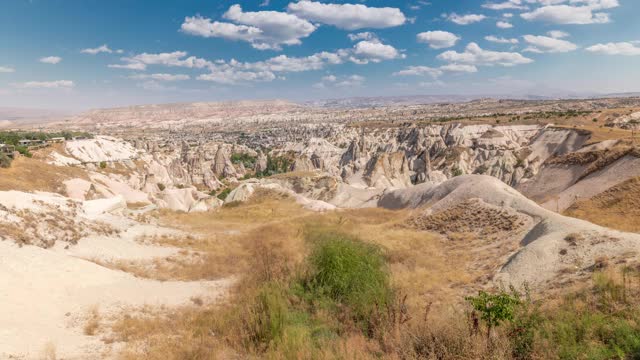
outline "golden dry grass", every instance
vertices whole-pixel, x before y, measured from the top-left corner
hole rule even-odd
[[[580,200],[564,212],[564,214],[570,216],[586,220],[602,226],[608,227],[624,231],[636,232],[640,232],[640,177],[636,177],[617,185],[598,195],[586,200]]]
[[[30,192],[31,191],[44,191],[65,194],[65,187],[63,183],[66,180],[76,178],[88,179],[86,172],[83,169],[74,167],[61,167],[48,164],[34,155],[34,159],[21,156],[15,159],[9,168],[0,168],[0,191],[6,191],[13,190]]]

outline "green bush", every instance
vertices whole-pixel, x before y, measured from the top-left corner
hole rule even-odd
[[[101,169],[105,169],[107,167],[107,163],[105,161],[101,161],[99,165]]]
[[[24,156],[27,157],[31,158],[33,156],[29,151],[27,147],[23,146],[17,146],[15,147],[16,151],[17,151]]]
[[[341,305],[346,306],[356,322],[366,326],[370,325],[374,317],[379,316],[378,310],[385,309],[392,301],[393,292],[390,286],[389,276],[383,256],[377,247],[339,233],[329,232],[321,232],[306,236],[316,244],[309,258],[309,272],[304,282],[305,288],[317,297],[327,297]]]
[[[463,175],[463,173],[462,169],[458,168],[459,167],[454,167],[452,170],[452,176],[455,177]]]
[[[166,187],[163,183],[157,183],[157,186],[160,191],[164,191]]]
[[[9,157],[5,154],[4,153],[0,153],[0,168],[8,168],[11,166],[11,162],[12,162],[11,158]]]
[[[234,164],[238,164],[242,163],[245,169],[254,169],[257,158],[248,154],[244,153],[240,153],[242,154],[232,154],[231,157],[231,162]]]
[[[278,174],[289,172],[293,163],[292,160],[284,156],[277,156],[273,157],[269,154],[267,157],[267,164],[266,169],[261,172],[256,174],[257,177],[266,177]]]
[[[229,188],[224,188],[217,196],[217,198],[223,201],[225,201],[228,195],[230,194],[232,190]]]
[[[480,318],[485,324],[489,332],[495,327],[500,325],[503,321],[513,321],[516,310],[516,307],[520,305],[521,301],[517,293],[512,294],[502,291],[496,294],[490,294],[481,290],[477,296],[466,297],[467,302],[471,305],[474,310],[480,314]]]

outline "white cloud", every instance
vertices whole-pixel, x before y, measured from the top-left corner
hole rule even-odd
[[[62,58],[61,57],[53,56],[47,56],[49,57],[44,57],[38,60],[40,61],[40,62],[48,64],[57,64],[61,62],[62,60]]]
[[[504,13],[501,15],[505,18],[512,18],[513,16],[513,14],[511,13]]]
[[[614,8],[619,6],[618,0],[569,0],[569,5],[563,4],[566,0],[561,1],[542,1],[543,6],[536,9],[530,12],[521,13],[522,18],[529,21],[542,21],[557,24],[600,24],[610,22],[609,14],[601,11],[602,10]]]
[[[474,23],[479,22],[485,19],[486,17],[485,15],[477,14],[457,15],[459,14],[453,13],[449,15],[448,14],[447,19],[459,25],[468,25]]]
[[[523,38],[527,43],[533,45],[523,50],[526,51],[538,53],[562,53],[577,50],[578,46],[568,41],[546,36],[524,35]]]
[[[441,70],[448,72],[453,72],[470,73],[474,73],[478,71],[476,67],[477,66],[465,64],[447,64],[449,65],[444,65],[439,68]]]
[[[244,12],[240,5],[232,5],[223,17],[235,23],[214,21],[200,16],[186,17],[180,29],[187,34],[205,37],[216,37],[249,42],[254,48],[262,50],[280,50],[283,45],[297,45],[301,43],[301,39],[307,37],[316,30],[315,26],[308,21],[288,13],[272,11]]]
[[[195,68],[199,69],[208,68],[213,65],[210,61],[199,58],[193,56],[187,57],[187,52],[181,51],[176,51],[171,53],[164,53],[152,54],[144,53],[136,55],[132,57],[127,57],[120,59],[127,64],[117,64],[107,65],[111,68],[134,70],[145,70],[148,65],[159,65],[173,67]]]
[[[81,50],[81,53],[89,54],[91,55],[95,55],[99,53],[113,53],[113,50],[112,50],[105,44],[95,48],[89,48]]]
[[[16,70],[10,67],[0,66],[0,73],[12,73]]]
[[[123,64],[113,64],[108,67],[135,70],[144,70],[149,66],[181,67],[195,69],[205,69],[209,72],[199,75],[195,79],[227,84],[234,84],[242,82],[256,82],[271,81],[281,78],[283,73],[303,72],[323,69],[327,66],[352,62],[356,64],[363,64],[406,57],[391,45],[384,44],[377,40],[362,40],[350,48],[340,49],[334,52],[320,52],[304,57],[290,57],[286,55],[280,55],[263,61],[251,62],[241,62],[234,59],[210,61],[192,56],[183,51],[153,54],[144,53],[122,58]],[[153,80],[161,80],[157,78]]]
[[[382,8],[370,7],[360,4],[328,4],[307,0],[288,4],[288,11],[302,18],[312,21],[335,26],[339,28],[351,31],[366,28],[374,28],[379,29],[399,26],[404,24],[407,20],[404,14],[397,8],[386,7]]]
[[[438,55],[438,59],[452,63],[458,63],[462,64],[490,66],[496,65],[503,66],[511,66],[530,63],[534,61],[516,52],[501,52],[485,50],[481,48],[474,42],[468,44],[464,52],[460,53],[455,51],[448,51]]]
[[[486,3],[482,5],[482,7],[493,10],[500,10],[513,9],[524,10],[528,9],[528,7],[524,5],[523,5],[521,0],[510,0],[506,1],[497,3]]]
[[[618,42],[616,43],[597,44],[586,48],[587,51],[600,54],[609,55],[639,56],[640,56],[640,47],[635,44],[631,42]]]
[[[476,66],[467,64],[456,64],[455,63],[441,66],[437,68],[426,66],[410,66],[404,69],[397,72],[393,73],[394,76],[428,76],[436,79],[443,75],[445,72],[460,73],[474,73],[478,71]]]
[[[429,31],[417,34],[417,38],[418,42],[427,43],[431,48],[435,49],[439,49],[451,47],[455,45],[460,38],[454,34],[449,32],[443,31]]]
[[[191,76],[182,74],[173,74],[158,73],[154,74],[139,74],[128,76],[132,79],[144,80],[167,81],[174,81],[189,80]]]
[[[485,36],[484,39],[490,42],[505,44],[518,44],[519,40],[515,38],[509,38],[499,37],[492,35],[488,35],[490,36]]]
[[[108,66],[109,68],[122,69],[131,70],[142,71],[146,69],[146,65],[142,63],[131,63],[127,64],[109,64]]]
[[[550,36],[550,37],[558,39],[568,37],[570,36],[570,34],[566,32],[557,30],[553,30],[546,33]]]
[[[404,58],[405,56],[392,46],[384,44],[378,41],[365,41],[367,40],[358,42],[354,47],[353,52],[354,55],[350,58],[353,62],[359,63],[378,62],[385,60],[390,60],[398,58]]]
[[[409,66],[403,70],[393,73],[393,75],[398,76],[429,76],[435,79],[439,77],[443,74],[443,71],[437,68],[430,67],[426,66]]]
[[[67,80],[60,80],[56,81],[43,82],[39,81],[34,81],[12,84],[16,87],[28,89],[47,88],[47,89],[60,88],[67,88],[65,89],[73,88],[75,85],[73,81]]]
[[[504,21],[498,21],[496,24],[497,27],[503,29],[513,28],[513,25],[511,23]]]
[[[321,81],[313,85],[314,88],[323,89],[330,87],[349,88],[358,87],[362,86],[366,79],[365,77],[358,75],[352,75],[344,77],[339,78],[333,75],[330,75],[322,77]]]
[[[348,38],[352,41],[365,40],[372,40],[377,39],[377,37],[374,33],[370,32],[359,32],[361,33],[351,34],[347,34]]]

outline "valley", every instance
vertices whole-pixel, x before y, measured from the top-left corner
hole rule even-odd
[[[203,358],[457,358],[461,357],[507,358],[513,346],[505,326],[489,337],[475,336],[462,340],[451,331],[464,332],[469,296],[509,289],[543,303],[560,304],[542,314],[545,326],[557,326],[552,317],[569,305],[566,294],[575,292],[587,297],[611,296],[617,307],[625,304],[616,293],[592,293],[604,281],[617,290],[620,273],[633,277],[640,261],[640,240],[633,197],[640,174],[640,156],[635,119],[640,110],[638,98],[572,100],[479,100],[446,104],[387,105],[372,107],[334,107],[274,101],[176,104],[97,110],[35,125],[30,122],[0,131],[10,146],[19,139],[48,138],[43,144],[13,152],[8,167],[0,168],[1,292],[5,309],[0,320],[12,330],[0,333],[0,355],[12,358],[122,358],[126,359]],[[381,267],[382,284],[394,290],[372,303],[349,297],[371,289],[350,289],[338,297],[316,289],[320,255],[332,246]],[[528,344],[537,356],[556,356],[532,339]],[[439,337],[423,349],[420,338]],[[610,351],[593,337],[595,351]],[[68,134],[64,140],[50,140],[58,133]],[[633,295],[639,290],[631,283],[626,291]],[[633,321],[634,317],[621,317],[615,321]]]

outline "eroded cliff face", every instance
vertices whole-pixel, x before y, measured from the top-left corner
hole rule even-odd
[[[386,188],[390,187],[399,188],[430,181],[440,182],[452,177],[464,174],[484,174],[493,176],[512,186],[525,182],[536,174],[541,166],[548,158],[578,150],[588,139],[590,135],[573,130],[534,125],[506,126],[446,124],[426,126],[378,129],[363,129],[343,127],[325,139],[312,138],[302,143],[289,143],[283,147],[283,151],[296,153],[295,170],[307,170],[311,167],[340,177],[348,184],[365,187]]]
[[[532,125],[506,126],[447,124],[443,125],[413,126],[386,128],[362,128],[332,125],[325,128],[316,126],[304,129],[298,127],[269,136],[259,132],[246,135],[247,142],[260,144],[261,141],[279,145],[270,149],[259,145],[252,149],[246,145],[225,143],[218,141],[190,141],[186,139],[152,139],[136,138],[126,141],[104,136],[78,142],[70,142],[66,145],[68,158],[58,153],[57,162],[75,162],[96,172],[92,177],[93,187],[105,195],[125,194],[129,202],[143,202],[148,200],[160,206],[186,210],[205,209],[216,204],[208,200],[212,191],[217,191],[267,170],[270,158],[287,157],[286,168],[276,170],[300,173],[320,173],[336,180],[335,189],[342,184],[352,189],[374,189],[381,190],[403,188],[426,182],[439,183],[456,176],[467,174],[482,174],[494,177],[511,186],[520,186],[534,177],[547,159],[576,151],[588,140],[590,134],[576,130]],[[106,169],[99,169],[104,161],[110,163]],[[303,189],[291,189],[297,193],[310,192]],[[117,171],[115,164],[124,168]]]

